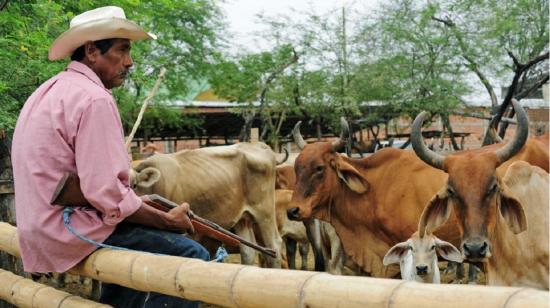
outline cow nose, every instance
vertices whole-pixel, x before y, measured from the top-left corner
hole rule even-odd
[[[416,267],[417,275],[423,275],[427,274],[428,266],[426,265],[417,265]]]
[[[287,217],[291,220],[298,220],[299,218],[299,213],[300,211],[298,207],[294,207],[296,208],[291,208],[287,210]]]
[[[473,258],[471,259],[480,258],[484,258],[486,257],[488,245],[486,241],[481,242],[483,243],[464,243],[463,245],[464,255],[468,258]]]

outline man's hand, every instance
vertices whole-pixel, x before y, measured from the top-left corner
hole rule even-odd
[[[165,214],[167,218],[169,223],[173,229],[184,230],[193,235],[194,231],[193,226],[189,217],[190,208],[189,204],[184,202],[179,206],[172,209]]]
[[[195,232],[194,228],[189,217],[190,212],[188,203],[184,203],[179,206],[177,206],[170,210],[164,206],[151,201],[147,196],[142,196],[143,203],[139,209],[124,220],[131,223],[135,223],[152,227],[165,230],[177,231],[179,232],[186,231],[191,234]]]

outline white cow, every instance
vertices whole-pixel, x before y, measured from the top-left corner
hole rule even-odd
[[[462,262],[462,256],[460,251],[450,243],[443,241],[431,234],[426,234],[421,238],[416,231],[407,241],[399,243],[392,247],[386,254],[383,260],[383,265],[387,265],[399,262],[402,280],[416,281],[427,283],[440,283],[440,277],[437,254],[450,261],[458,262]]]

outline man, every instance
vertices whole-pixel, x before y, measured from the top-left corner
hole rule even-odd
[[[65,272],[98,248],[71,234],[63,224],[62,207],[49,205],[49,201],[64,172],[78,173],[83,194],[94,208],[77,208],[71,217],[71,226],[86,237],[98,242],[138,250],[210,260],[208,252],[197,243],[173,231],[194,231],[188,216],[189,205],[185,203],[169,212],[160,211],[144,203],[129,187],[129,164],[120,117],[110,89],[122,85],[133,62],[130,55],[131,41],[156,37],[126,19],[122,8],[110,6],[88,11],[73,18],[69,30],[56,39],[49,52],[49,60],[58,60],[71,56],[72,61],[65,70],[44,83],[32,94],[23,107],[14,132],[12,155],[16,196],[16,215],[21,253],[25,272]],[[104,285],[101,297],[102,302],[118,307],[196,307],[198,303],[154,293],[149,294],[115,285]]]

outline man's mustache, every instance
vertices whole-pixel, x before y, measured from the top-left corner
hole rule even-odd
[[[126,77],[130,74],[129,70],[123,70],[125,69],[121,70],[118,73],[118,75],[122,77]]]

